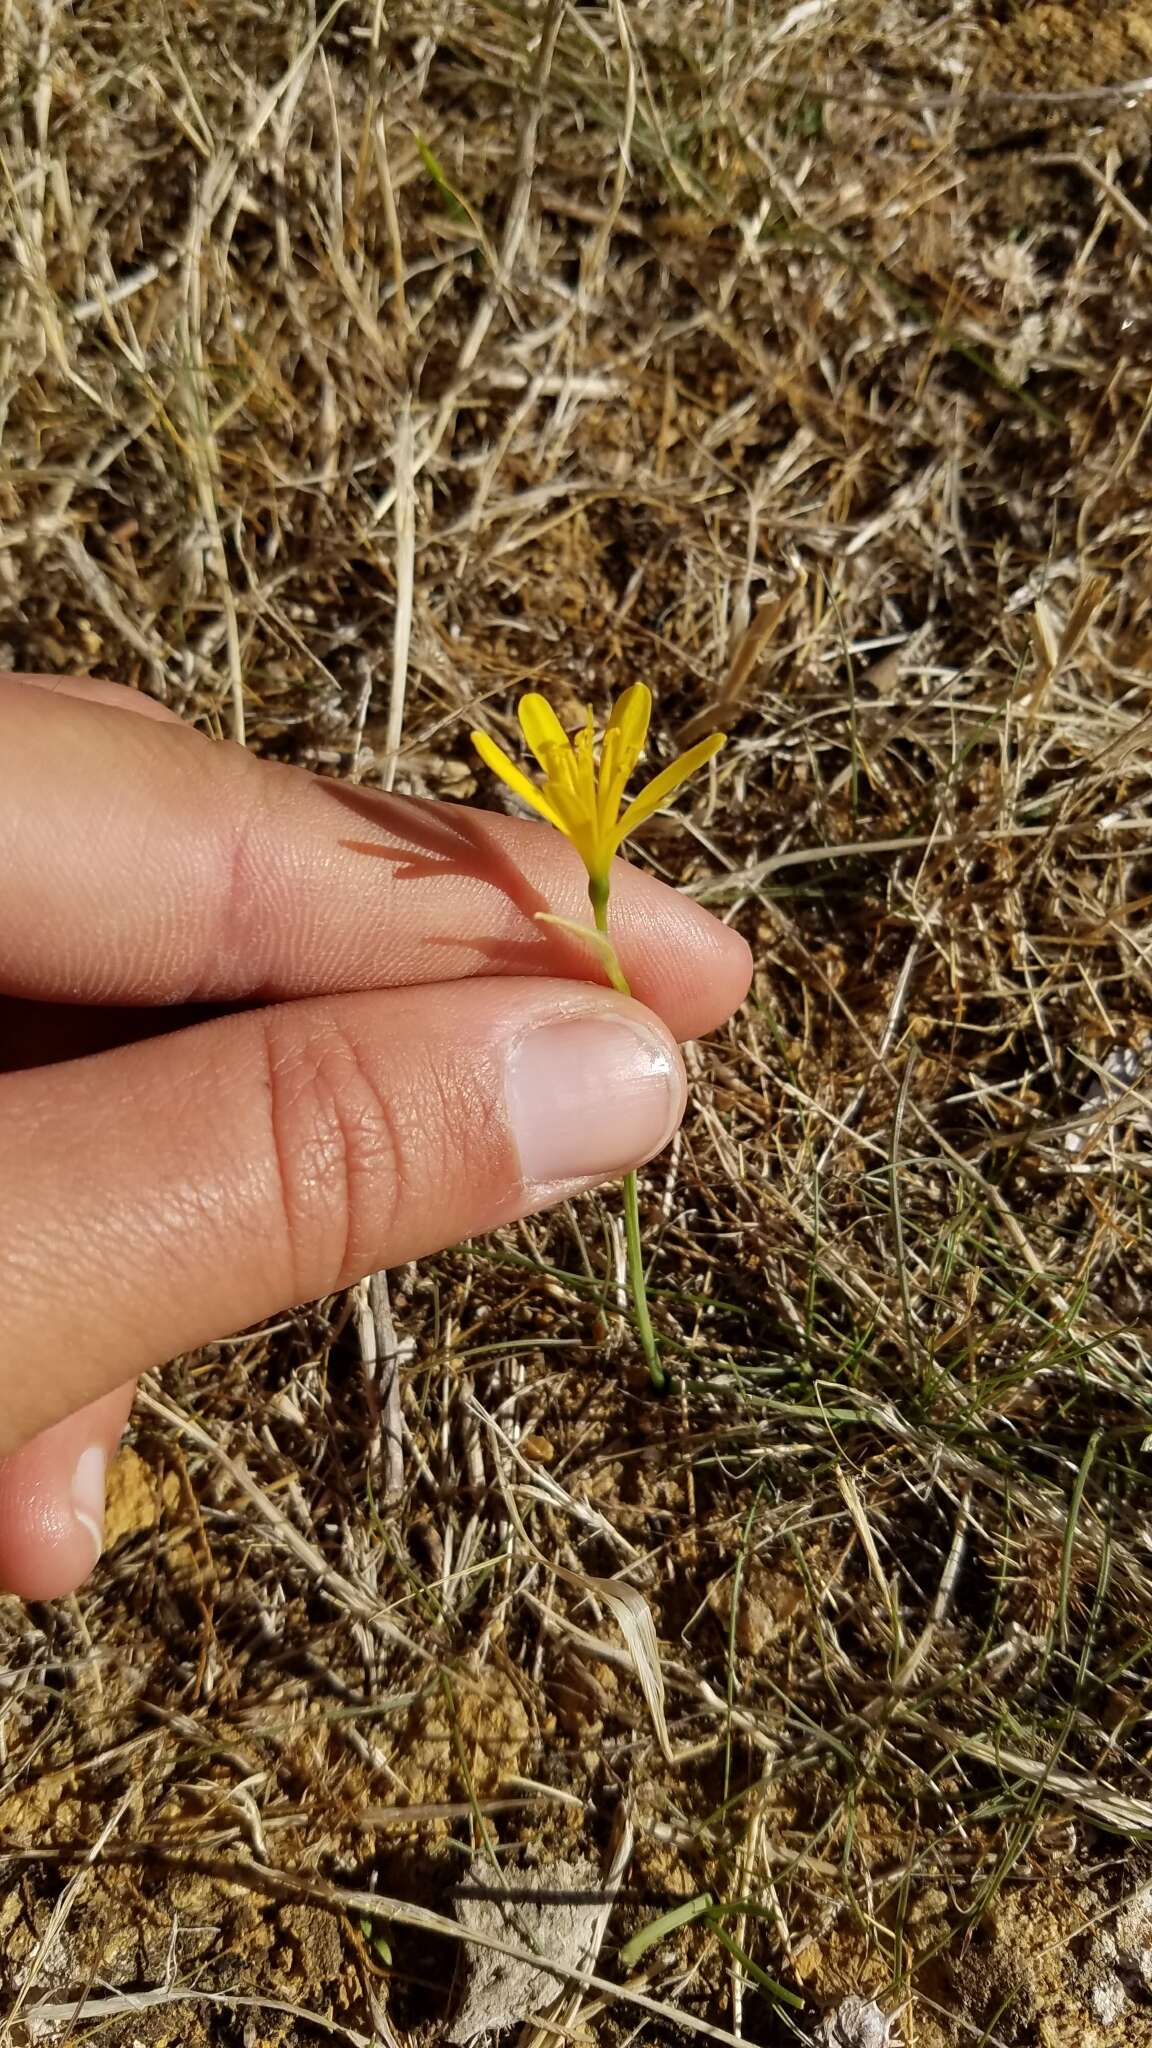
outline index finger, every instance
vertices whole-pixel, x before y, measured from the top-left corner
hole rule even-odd
[[[587,921],[586,877],[574,849],[549,828],[451,804],[385,796],[269,762],[171,721],[131,718],[105,704],[78,701],[0,678],[0,863],[8,899],[0,939],[0,991],[54,1001],[129,1004],[276,999],[503,974],[600,977],[595,960],[577,941],[533,921],[538,910]],[[733,1009],[748,988],[750,958],[744,942],[703,909],[651,878],[618,862],[613,901],[617,945],[635,994],[684,1038],[710,1029]]]

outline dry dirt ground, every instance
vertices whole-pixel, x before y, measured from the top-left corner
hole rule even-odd
[[[465,735],[477,718],[501,735],[528,680],[568,710],[643,675],[658,692],[657,758],[695,723],[723,718],[733,738],[694,800],[648,828],[635,854],[737,923],[757,953],[754,996],[726,1033],[693,1051],[690,1121],[643,1187],[655,1316],[681,1392],[650,1401],[620,1302],[618,1199],[612,1192],[390,1277],[403,1427],[403,1494],[391,1497],[358,1300],[327,1299],[172,1366],[142,1402],[114,1479],[105,1563],[78,1600],[39,1610],[0,1600],[0,2041],[177,2044],[445,2043],[501,1998],[452,1929],[456,1886],[595,1872],[568,1978],[513,1992],[503,2041],[833,2043],[842,2048],[1132,2048],[1152,2042],[1152,1822],[1149,1150],[1152,650],[1152,5],[1149,0],[426,0],[8,0],[0,6],[0,661],[120,677],[247,745],[367,784],[481,800]],[[659,1640],[668,1749],[619,1623],[613,1577],[645,1603]],[[563,1925],[515,1909],[495,1940],[560,1955]]]

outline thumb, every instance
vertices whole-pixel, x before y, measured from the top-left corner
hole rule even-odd
[[[70,1593],[89,1575],[103,1548],[106,1473],[129,1415],[135,1384],[116,1390],[46,1429],[0,1463],[0,1589],[30,1600],[54,1599]]]
[[[407,1261],[486,1230],[637,1166],[666,1143],[684,1109],[684,1077],[678,1051],[664,1024],[636,1003],[589,984],[506,978],[316,998],[221,1018],[181,1033],[0,1080],[0,1155],[12,1163],[0,1186],[0,1453],[7,1452],[144,1369],[295,1303],[344,1287],[370,1270]]]

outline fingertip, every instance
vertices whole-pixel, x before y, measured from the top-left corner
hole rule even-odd
[[[620,887],[614,893],[620,932],[619,950],[635,996],[666,1021],[680,1040],[699,1037],[717,1028],[738,1008],[749,992],[755,962],[747,940],[701,905],[644,872],[625,867]]]
[[[522,1209],[549,1199],[549,1190],[575,1191],[575,1185],[614,1178],[647,1162],[669,1142],[682,1117],[686,1100],[686,1078],[678,1047],[662,1021],[631,1000],[593,997],[542,1017],[537,996],[530,999],[527,1030],[513,1035],[501,1032],[505,1103],[523,1186]]]
[[[117,1447],[131,1407],[133,1388],[120,1388],[46,1430],[0,1462],[0,1588],[27,1601],[53,1600],[74,1592],[90,1576],[102,1552],[107,1467]]]
[[[714,1029],[731,1015],[747,997],[754,973],[754,957],[750,946],[743,936],[693,899],[681,896],[677,899],[692,937],[685,951],[692,961],[696,992],[702,1018],[695,1035]]]
[[[751,946],[742,934],[705,911],[704,915],[710,917],[713,926],[721,936],[717,942],[719,954],[717,981],[726,1006],[717,1021],[722,1021],[745,1001],[751,989],[755,968],[755,958]]]

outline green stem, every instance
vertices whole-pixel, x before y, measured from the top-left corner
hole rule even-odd
[[[669,1387],[668,1376],[661,1362],[656,1339],[649,1314],[640,1227],[637,1173],[633,1170],[624,1177],[623,1190],[629,1276],[637,1331],[648,1368],[651,1384],[656,1393],[665,1394]]]
[[[657,1342],[649,1314],[640,1226],[637,1173],[631,1170],[624,1178],[623,1192],[629,1278],[636,1327],[654,1391],[661,1394],[668,1391],[669,1379],[660,1359]],[[608,911],[610,886],[606,877],[589,879],[589,893],[596,929],[605,939],[609,938]],[[608,965],[609,978],[619,994],[630,995],[631,990],[614,954]]]

